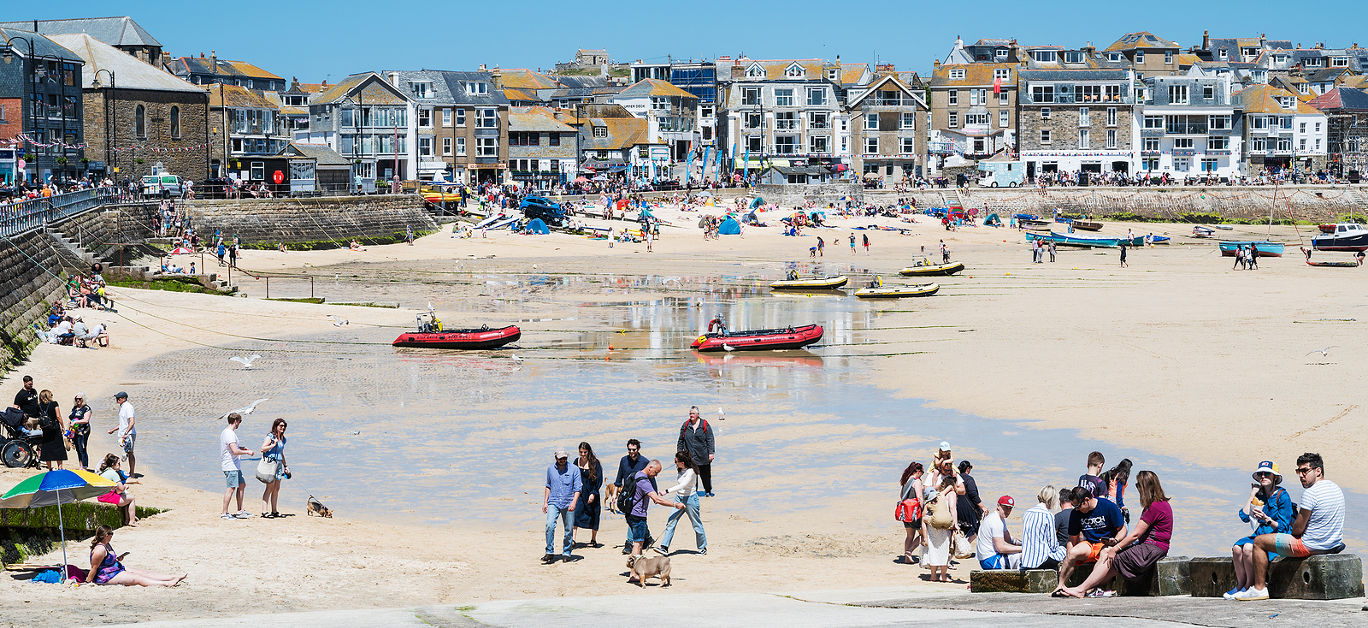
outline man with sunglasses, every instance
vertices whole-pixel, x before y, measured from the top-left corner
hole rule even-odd
[[[1297,458],[1296,472],[1304,490],[1295,520],[1289,533],[1277,533],[1258,535],[1254,540],[1255,547],[1264,551],[1254,552],[1253,583],[1251,587],[1234,595],[1234,599],[1242,601],[1265,600],[1269,598],[1266,579],[1269,558],[1265,552],[1294,557],[1307,557],[1315,554],[1334,553],[1343,547],[1342,536],[1345,513],[1344,492],[1333,482],[1324,478],[1323,459],[1318,453],[1305,453]]]
[[[613,483],[620,490],[633,490],[636,474],[644,470],[650,462],[646,457],[640,454],[640,442],[634,438],[627,441],[627,454],[621,458],[617,475]],[[624,545],[623,555],[631,555],[633,545],[630,529]],[[648,548],[653,544],[654,540],[647,531],[642,548]],[[655,482],[653,477],[649,479],[653,487]]]

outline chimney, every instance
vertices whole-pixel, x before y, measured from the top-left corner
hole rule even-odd
[[[389,83],[395,87],[399,87],[399,73],[396,71],[392,71],[388,73]]]
[[[935,59],[933,65],[935,69],[939,69],[941,66],[941,62],[939,59]]]
[[[1202,47],[1203,50],[1209,49],[1210,45],[1209,30],[1204,30],[1203,34]]]
[[[217,62],[216,51],[211,50],[210,57],[210,64],[216,73],[217,67]]]
[[[486,64],[482,63],[478,65],[478,71],[482,72],[487,71],[487,67]]]
[[[491,81],[493,89],[502,89],[501,81],[502,77],[502,73],[499,67],[497,66],[491,71]]]

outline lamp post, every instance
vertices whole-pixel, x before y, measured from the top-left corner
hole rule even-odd
[[[29,73],[28,79],[30,94],[29,106],[32,124],[31,131],[36,134],[38,118],[37,109],[37,96],[36,75],[34,66],[35,60],[34,42],[25,36],[10,36],[6,33],[6,49],[4,56],[6,62],[10,61],[13,55],[14,44],[15,40],[22,40],[27,44],[28,50],[27,60]],[[37,171],[38,146],[36,141],[30,136],[29,141],[33,147],[35,160],[34,170]]]
[[[116,86],[116,77],[114,72],[106,68],[96,70],[91,85],[96,89],[102,89],[100,74],[106,72],[109,76],[109,91],[104,94],[103,102],[105,125],[105,144],[106,172],[112,172],[114,168],[114,151],[113,144],[118,126],[111,117],[117,115],[117,107],[111,101],[115,94]]]

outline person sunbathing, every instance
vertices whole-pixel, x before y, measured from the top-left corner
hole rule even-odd
[[[186,578],[188,574],[177,576],[166,575],[139,569],[126,568],[120,560],[128,554],[117,555],[110,543],[114,532],[110,527],[102,525],[96,529],[91,545],[90,570],[86,578],[86,583],[132,586],[176,586]]]

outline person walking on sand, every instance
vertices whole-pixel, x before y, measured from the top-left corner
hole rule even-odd
[[[923,464],[914,460],[905,468],[901,478],[900,504],[905,505],[906,515],[903,519],[905,530],[904,552],[895,562],[902,564],[913,564],[917,559],[913,554],[914,550],[924,544],[920,534],[922,527],[922,515],[921,500],[926,492],[922,479],[924,472]],[[907,504],[908,500],[914,500],[912,504]]]
[[[947,245],[941,239],[939,245],[942,259],[942,263],[948,264],[950,260],[950,254]]]
[[[652,460],[642,470],[634,474],[630,486],[624,486],[623,490],[634,491],[631,510],[626,516],[629,527],[629,538],[632,544],[630,556],[641,556],[643,549],[649,545],[650,536],[647,524],[647,512],[651,502],[678,510],[682,510],[686,507],[684,503],[668,501],[658,493],[655,486],[655,478],[663,468],[659,460]]]
[[[640,455],[640,442],[634,438],[627,441],[627,454],[620,459],[618,470],[613,484],[619,492],[623,490],[631,490],[634,476],[645,468],[649,462],[645,457]],[[623,550],[624,555],[630,554],[632,545],[630,529]],[[648,533],[646,545],[648,548],[653,542]]]
[[[582,488],[582,477],[579,469],[568,464],[568,456],[564,450],[557,450],[554,455],[554,463],[547,468],[542,512],[546,515],[546,550],[541,563],[545,565],[553,564],[558,558],[554,549],[555,532],[559,521],[564,528],[561,559],[569,563],[572,559],[572,555],[575,508]]]
[[[870,244],[870,240],[867,233],[862,235],[862,244],[867,256],[869,254]]]
[[[1268,552],[1284,556],[1301,557],[1334,552],[1343,545],[1342,540],[1345,515],[1345,502],[1343,493],[1338,485],[1324,477],[1323,459],[1319,454],[1307,452],[1298,457],[1296,471],[1304,489],[1295,521],[1289,531],[1258,535],[1254,540],[1255,547],[1263,552],[1254,552],[1253,582],[1250,588],[1234,595],[1236,601],[1254,601],[1269,599],[1266,584],[1269,559]]]
[[[1120,254],[1120,267],[1124,268],[1128,267],[1127,259],[1128,243],[1123,241],[1119,246]]]
[[[855,256],[856,253],[856,238],[853,232],[849,237],[849,243],[850,253]]]
[[[1237,582],[1235,587],[1223,595],[1225,599],[1230,600],[1250,587],[1253,581],[1254,552],[1263,552],[1254,546],[1254,539],[1261,535],[1291,531],[1296,515],[1295,507],[1288,492],[1280,486],[1283,477],[1278,473],[1278,466],[1271,461],[1261,461],[1253,474],[1254,479],[1248,499],[1238,513],[1241,520],[1254,526],[1253,533],[1236,541],[1232,547],[1232,557]]]
[[[136,460],[134,449],[136,437],[135,414],[134,408],[128,400],[128,393],[121,391],[114,396],[119,409],[117,426],[108,430],[108,434],[118,433],[118,442],[125,455],[129,465],[129,476],[134,478],[143,477],[135,472],[136,466]]]
[[[952,543],[951,539],[956,519],[956,496],[954,490],[956,480],[952,477],[946,477],[938,487],[928,489],[923,500],[924,510],[922,521],[922,543],[924,551],[921,563],[930,570],[929,580],[933,582],[951,582],[948,571]]]
[[[285,433],[288,423],[282,418],[277,418],[273,421],[270,431],[265,437],[261,450],[263,460],[277,463],[272,481],[266,483],[262,497],[262,518],[281,518],[277,505],[281,482],[291,476],[285,459],[284,450],[287,440]]]
[[[674,512],[668,518],[666,527],[656,551],[662,555],[669,556],[669,548],[679,519],[687,514],[695,533],[696,545],[699,554],[707,555],[707,540],[701,516],[701,504],[699,498],[699,476],[692,457],[688,452],[678,451],[675,456],[678,478],[676,485],[660,492],[665,495],[674,494],[677,502],[684,504],[685,508]]]
[[[245,519],[253,517],[243,506],[245,483],[239,461],[240,456],[254,454],[252,450],[240,447],[236,431],[244,419],[236,411],[227,415],[227,425],[219,435],[219,450],[221,467],[226,479],[226,488],[222,502],[221,519]],[[238,511],[235,515],[228,512],[230,502],[235,493]]]
[[[72,434],[71,440],[82,469],[89,471],[88,444],[90,434],[92,410],[84,401],[84,393],[78,393],[74,398],[72,408],[67,421]]]
[[[677,444],[677,450],[689,453],[702,484],[702,497],[712,497],[711,464],[715,456],[715,434],[710,424],[700,417],[698,406],[691,406],[688,418],[680,428],[680,434]]]
[[[824,239],[820,236],[818,236],[817,241],[817,255],[820,257],[824,257]]]
[[[39,418],[43,439],[39,445],[39,459],[44,462],[47,470],[53,470],[54,462],[58,470],[63,469],[67,456],[64,440],[64,435],[66,428],[63,420],[60,416],[60,409],[50,390],[44,389],[39,392]]]
[[[574,524],[576,528],[589,530],[591,534],[590,542],[584,545],[593,548],[599,548],[603,545],[596,541],[602,507],[599,492],[603,484],[603,470],[601,462],[596,457],[588,441],[579,443],[578,450],[579,455],[576,461],[576,466],[580,471],[582,488],[574,514]]]

